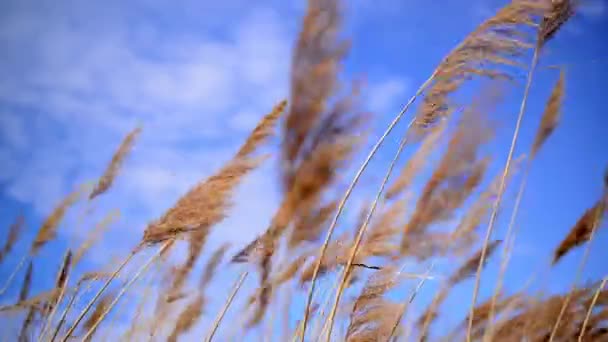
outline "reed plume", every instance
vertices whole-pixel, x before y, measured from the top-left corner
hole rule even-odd
[[[555,250],[553,254],[553,264],[555,264],[565,255],[576,247],[585,243],[590,240],[592,233],[601,222],[606,210],[606,199],[601,199],[592,207],[586,210]]]
[[[373,274],[367,282],[361,293],[355,300],[350,316],[350,322],[346,334],[346,341],[352,342],[373,341],[371,340],[382,341],[387,340],[391,333],[394,319],[397,315],[399,307],[396,303],[392,303],[383,298],[386,293],[397,285],[400,279],[400,270],[393,267],[387,267]]]
[[[30,291],[33,273],[33,264],[30,260],[22,286],[19,295],[19,302],[22,302],[27,300]]]
[[[68,209],[76,203],[80,196],[81,192],[79,191],[74,191],[65,197],[55,208],[49,216],[48,215],[39,229],[30,249],[30,254],[34,255],[46,244],[56,237],[58,228]]]
[[[564,96],[564,72],[560,70],[560,76],[552,91],[549,99],[545,107],[544,113],[543,113],[540,125],[537,131],[536,136],[531,151],[531,158],[534,158],[544,143],[553,132],[557,126],[559,120],[563,96]]]
[[[200,317],[202,315],[202,311],[204,302],[204,297],[202,294],[198,294],[184,309],[179,315],[176,323],[171,333],[167,339],[167,341],[172,342],[176,342],[179,336],[183,334],[192,328]]]
[[[2,263],[3,259],[11,252],[14,246],[22,232],[25,225],[25,219],[23,215],[19,215],[11,225],[10,225],[6,239],[6,240],[3,246],[0,250],[0,263]]]
[[[85,341],[91,341],[93,336],[97,329],[96,325],[100,319],[110,303],[112,295],[112,292],[106,292],[102,298],[100,299],[95,308],[83,325],[83,332],[88,332],[91,328],[93,332]]]
[[[270,130],[286,106],[286,102],[280,102],[271,113],[264,117],[253,133],[240,148],[235,157],[215,174],[198,184],[187,193],[158,220],[150,224],[144,233],[143,241],[149,243],[156,243],[175,238],[189,232],[200,231],[202,235],[197,235],[194,245],[203,243],[202,239],[206,236],[210,227],[224,219],[226,210],[231,206],[229,199],[234,189],[240,182],[245,175],[258,166],[261,160],[252,158],[248,155],[270,135]],[[198,249],[198,245],[192,249]],[[189,259],[194,257],[190,254]]]
[[[259,162],[254,160],[251,155],[272,135],[276,123],[285,109],[287,102],[283,101],[274,107],[272,111],[263,117],[233,158],[216,174],[198,185],[178,201],[176,205],[163,216],[160,221],[148,227],[144,236],[144,240],[148,239],[157,240],[170,238],[181,231],[189,233],[189,249],[186,262],[177,270],[170,293],[175,293],[179,292],[194,266],[204,246],[211,227],[224,219],[227,211],[232,205],[230,198],[235,188],[248,173],[258,166]]]
[[[91,200],[107,191],[112,185],[119,172],[121,167],[130,151],[133,147],[135,141],[142,131],[142,127],[139,126],[127,134],[114,154],[109,164],[89,195],[89,199]]]

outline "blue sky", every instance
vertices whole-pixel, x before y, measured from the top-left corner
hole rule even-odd
[[[92,268],[122,255],[139,240],[146,223],[159,215],[196,181],[207,176],[227,160],[258,119],[287,94],[290,51],[305,5],[304,1],[184,0],[169,2],[146,0],[93,2],[67,1],[6,1],[0,3],[0,128],[0,231],[3,235],[17,213],[24,212],[29,229],[36,228],[45,214],[71,189],[98,176],[124,134],[141,122],[145,129],[112,192],[96,202],[94,214],[83,224],[77,224],[83,208],[76,208],[63,225],[58,241],[44,250],[45,261],[36,263],[37,278],[52,277],[66,246],[76,246],[86,235],[85,228],[100,220],[111,209],[121,209],[121,218],[82,268]],[[600,195],[602,175],[608,163],[608,120],[603,107],[608,49],[602,38],[608,30],[606,1],[587,0],[582,10],[547,47],[534,84],[518,152],[527,152],[557,71],[546,67],[557,64],[566,66],[566,94],[561,124],[533,164],[520,216],[521,234],[508,278],[509,286],[518,287],[537,266],[580,215]],[[505,2],[496,0],[442,1],[354,0],[347,5],[345,34],[353,39],[353,48],[344,68],[347,78],[365,78],[364,106],[374,113],[372,137],[376,137],[447,52],[480,22]],[[233,215],[216,227],[207,251],[229,240],[235,248],[251,240],[265,227],[279,199],[275,163],[270,162],[250,176],[238,192]],[[371,191],[382,176],[400,137],[392,135],[363,181],[364,189]],[[503,163],[517,105],[508,105],[497,115],[501,123],[497,141],[496,165]],[[549,277],[553,290],[567,288],[581,253],[572,253]],[[238,268],[231,267],[212,288],[214,300],[205,319],[213,316]],[[601,247],[593,249],[585,276],[596,278],[606,274]],[[20,257],[15,252],[0,269],[3,279]],[[601,232],[595,245],[606,243],[606,232]],[[506,198],[508,209],[514,195],[513,187]],[[32,231],[19,245],[28,245]],[[450,298],[448,305],[459,304],[458,298]],[[48,283],[35,282],[40,289]]]

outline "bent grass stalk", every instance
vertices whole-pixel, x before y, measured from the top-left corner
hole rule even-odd
[[[608,280],[608,276],[607,276],[603,278],[603,279],[595,293],[590,304],[585,316],[582,327],[581,326],[581,331],[578,337],[578,342],[582,342],[584,334],[593,310],[598,300],[600,295]]]
[[[523,177],[515,201],[514,208],[512,212],[506,234],[505,241],[501,257],[502,259],[496,285],[491,299],[490,310],[488,316],[488,321],[490,324],[484,333],[483,341],[487,341],[488,336],[491,336],[493,327],[491,323],[495,314],[496,301],[502,289],[503,282],[510,259],[516,235],[515,223],[523,194],[527,183],[527,179],[532,159],[530,158],[527,162],[524,171]]]
[[[359,229],[355,240],[350,252],[348,260],[344,268],[335,299],[331,308],[328,323],[328,331],[326,341],[330,341],[332,333],[333,324],[341,296],[344,290],[354,260],[362,240],[363,236],[376,209],[385,187],[402,152],[407,142],[407,134],[410,128],[413,124],[415,120],[411,120],[401,141],[399,147],[392,160],[377,192],[373,202],[363,224]]]
[[[0,291],[0,296],[2,296],[10,286],[16,275],[20,270],[26,262],[30,258],[30,254],[25,254],[20,260],[16,267],[15,268],[6,281],[4,285]]]
[[[91,300],[81,312],[75,321],[68,330],[67,334],[62,338],[62,342],[66,342],[74,332],[77,327],[94,304],[99,298],[107,288],[110,284],[122,270],[130,261],[140,250],[143,245],[140,244],[135,248],[129,254],[117,268],[110,276],[99,290]]]
[[[225,304],[219,313],[214,322],[208,335],[205,339],[205,342],[211,342],[220,324],[228,309],[233,301],[248,275],[248,271],[246,271],[241,274],[234,287]]]
[[[349,185],[340,202],[327,232],[323,244],[319,250],[318,258],[314,268],[310,286],[308,291],[306,304],[302,322],[302,334],[300,338],[300,342],[304,342],[305,335],[309,312],[318,275],[321,265],[333,233],[337,224],[337,221],[341,214],[345,205],[358,181],[372,159],[384,141],[414,102],[430,84],[437,73],[437,68],[433,73],[423,84],[395,117],[375,144]]]
[[[473,317],[479,290],[481,275],[488,247],[490,242],[493,229],[498,214],[498,210],[501,204],[503,195],[505,191],[506,180],[509,172],[519,134],[520,129],[527,103],[528,97],[532,82],[534,72],[538,62],[540,46],[537,45],[535,48],[522,99],[514,130],[510,147],[502,176],[501,177],[499,188],[494,202],[485,236],[480,259],[477,269],[471,303],[469,313],[468,323],[466,335],[466,341],[471,342],[471,336],[473,324]]]
[[[387,341],[390,341],[397,331],[403,316],[408,308],[411,304],[424,284],[429,278],[435,264],[435,261],[433,261],[425,273],[422,279],[418,283],[416,287],[408,299],[408,301],[401,306],[396,318],[395,319],[395,322],[388,337]]]
[[[139,268],[129,282],[122,287],[117,295],[114,299],[109,305],[104,312],[91,328],[88,331],[83,339],[86,341],[94,333],[96,329],[99,325],[114,307],[130,287],[138,280],[140,276],[144,274],[151,265],[162,255],[164,251],[172,245],[172,240],[168,240],[150,257],[146,263]]]

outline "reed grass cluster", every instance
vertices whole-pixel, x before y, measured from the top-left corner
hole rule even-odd
[[[129,172],[127,159],[144,127],[138,127],[126,135],[88,196],[81,197],[82,189],[68,194],[44,221],[26,252],[14,249],[26,226],[21,215],[10,228],[0,250],[0,264],[11,253],[22,252],[22,260],[6,281],[0,294],[4,298],[14,279],[23,274],[21,289],[12,303],[0,307],[2,327],[18,318],[20,329],[6,330],[9,340],[40,341],[102,340],[101,331],[116,329],[109,321],[109,315],[130,325],[123,340],[181,340],[206,320],[206,341],[221,340],[216,334],[225,324],[238,335],[257,334],[265,323],[270,326],[266,340],[273,338],[281,320],[283,340],[304,341],[541,341],[608,341],[608,278],[579,286],[577,277],[569,292],[546,295],[523,288],[508,292],[502,284],[517,235],[517,214],[530,170],[543,149],[551,148],[551,135],[559,128],[563,99],[568,96],[566,73],[561,69],[542,113],[528,113],[526,107],[541,54],[577,10],[575,0],[513,0],[480,24],[448,53],[376,141],[361,165],[352,164],[361,151],[373,116],[360,109],[360,96],[366,90],[357,83],[347,84],[342,73],[344,60],[351,46],[343,31],[343,4],[338,0],[309,0],[293,50],[289,99],[280,101],[257,124],[231,159],[180,197],[175,204],[145,227],[142,238],[123,259],[102,269],[80,273],[79,263],[103,238],[108,226],[118,216],[113,212],[93,228],[78,248],[66,250],[51,288],[32,294],[32,283],[40,266],[38,255],[56,237],[65,214],[80,200],[89,204],[111,191],[120,172]],[[230,245],[209,246],[208,236],[232,211],[236,187],[267,159],[261,148],[280,160],[276,180],[281,190],[277,208],[260,236],[226,259]],[[572,227],[543,266],[549,271],[576,248],[584,246],[585,254],[576,273],[580,274],[593,240],[608,210],[608,180],[597,179],[597,187],[604,192],[576,221],[562,223]],[[341,217],[355,186],[391,133],[398,137],[399,147],[388,166],[377,192],[365,201],[357,221]],[[507,157],[488,153],[498,129],[496,113],[506,89],[519,89],[518,77],[524,69],[526,76],[518,113],[509,118],[516,121]],[[438,320],[453,311],[445,304],[451,293],[472,280],[468,313],[451,329],[435,329]],[[496,237],[498,211],[505,208],[505,190],[512,180],[520,182],[505,236]],[[539,123],[527,156],[514,155],[524,114]],[[493,295],[478,303],[482,272],[491,259],[501,264]],[[220,284],[225,293],[207,293],[219,275],[237,266],[243,269],[235,284]],[[431,281],[435,282],[435,294],[420,312],[414,310],[415,298]],[[297,317],[292,310],[276,312],[282,295],[303,305]],[[170,255],[186,243],[186,259],[178,266],[169,266]],[[451,273],[437,274],[433,267],[437,260],[449,260]],[[132,314],[118,310],[125,294],[136,309]],[[244,282],[256,283],[248,274],[260,274],[253,293],[242,293]],[[217,313],[207,303],[218,298],[227,298]],[[394,132],[400,120],[409,115],[409,124],[402,131]],[[472,98],[456,95],[467,86],[475,90]],[[318,285],[322,278],[332,283],[321,296]],[[144,291],[133,291],[141,277],[148,281]],[[346,185],[343,176],[354,167],[359,169]],[[405,149],[413,151],[400,167],[396,167]],[[238,297],[247,299],[242,310],[233,307]],[[233,312],[241,321],[225,322],[227,312]],[[202,254],[211,255],[206,264],[198,267]],[[280,137],[279,146],[270,146],[273,134]],[[147,254],[148,260],[137,266],[141,256]],[[498,172],[489,166],[500,161]],[[197,282],[190,281],[195,274],[201,275]]]

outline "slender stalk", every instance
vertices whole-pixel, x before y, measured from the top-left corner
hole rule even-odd
[[[27,261],[29,260],[30,256],[29,254],[25,254],[21,259],[16,267],[10,275],[6,281],[4,285],[0,291],[0,296],[2,296],[10,286],[16,275],[26,262]]]
[[[502,289],[503,282],[510,259],[512,251],[512,247],[514,244],[516,231],[515,230],[515,224],[518,212],[527,182],[527,177],[530,169],[531,159],[528,159],[527,164],[525,167],[523,177],[517,195],[506,234],[504,247],[503,245],[502,259],[496,285],[491,299],[490,308],[488,319],[489,325],[484,334],[483,341],[487,341],[487,337],[491,336],[494,325],[490,323],[494,320],[496,302]]]
[[[324,242],[320,249],[313,273],[310,286],[308,292],[307,299],[302,322],[302,334],[300,338],[300,342],[304,342],[305,334],[308,320],[309,312],[318,275],[321,265],[333,233],[337,224],[337,221],[341,214],[346,203],[362,174],[386,138],[392,131],[397,124],[413,103],[431,83],[437,73],[437,68],[431,76],[427,79],[396,116],[376,143],[357,172],[343,196],[339,204],[325,237]]]
[[[473,316],[479,290],[482,269],[484,264],[488,246],[489,245],[494,226],[505,189],[506,181],[512,161],[516,144],[519,136],[519,132],[525,111],[534,73],[538,62],[540,46],[538,44],[535,48],[527,78],[523,97],[521,103],[509,151],[500,183],[496,198],[494,202],[487,229],[476,274],[472,299],[470,307],[466,337],[467,342],[471,342],[471,337],[473,322]]]
[[[331,308],[328,323],[328,332],[326,341],[330,341],[332,333],[332,329],[340,299],[348,279],[352,265],[361,243],[364,233],[365,233],[379,202],[385,187],[400,156],[407,142],[407,134],[404,134],[397,151],[394,156],[384,177],[364,222],[359,229],[353,245],[351,248],[350,255],[342,273],[342,276],[338,288],[335,299]],[[414,120],[411,120],[406,131],[407,132],[414,122]]]
[[[171,246],[172,240],[167,240],[158,250],[149,258],[147,262],[138,269],[133,277],[129,281],[128,283],[123,286],[117,295],[114,299],[109,305],[100,317],[87,332],[83,339],[84,341],[88,340],[102,321],[116,305],[122,297],[128,290],[147,270],[162,254],[165,250]]]
[[[581,331],[578,337],[578,342],[582,342],[583,341],[583,337],[591,315],[594,308],[603,289],[608,281],[608,276],[604,277],[600,285],[596,291],[593,297],[588,309],[582,326]]]
[[[37,342],[41,342],[46,335],[48,329],[50,329],[51,324],[57,311],[59,306],[65,295],[68,282],[69,282],[70,275],[68,272],[68,274],[63,285],[56,302],[51,312],[47,318],[44,326],[41,332],[40,332]],[[75,290],[75,292],[78,288],[78,285]]]
[[[80,288],[81,284],[77,284],[76,288],[74,289],[74,293],[70,300],[63,311],[60,319],[50,340],[52,342],[55,340],[61,328],[65,322],[68,313],[74,304],[77,297],[78,292]],[[92,282],[89,282],[83,292],[84,293],[92,286]]]
[[[135,255],[139,252],[142,245],[139,245],[131,251],[129,254],[117,268],[110,276],[104,284],[98,291],[93,298],[81,312],[75,321],[68,330],[67,334],[62,338],[62,342],[66,342],[72,334],[96,301],[100,297],[110,284],[116,277]]]
[[[434,260],[430,266],[425,273],[423,278],[419,282],[414,290],[410,296],[407,302],[402,305],[398,314],[396,318],[390,334],[387,339],[387,341],[390,341],[397,331],[403,316],[408,307],[409,307],[426,281],[429,277],[430,273],[434,267]]]
[[[239,278],[225,304],[221,310],[216,318],[208,335],[205,339],[205,342],[211,342],[222,320],[231,304],[236,296],[236,295],[243,284],[249,272],[244,271]]]

